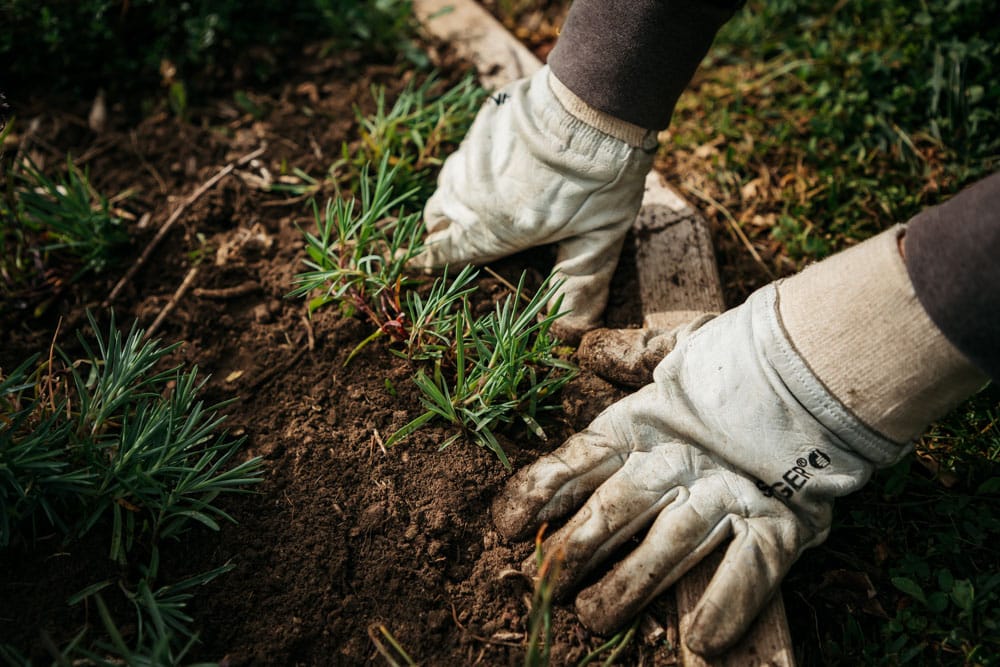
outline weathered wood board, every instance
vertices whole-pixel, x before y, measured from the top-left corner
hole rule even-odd
[[[670,328],[688,321],[695,312],[722,311],[724,304],[709,231],[704,217],[665,184],[656,172],[647,177],[643,205],[633,228],[640,293],[646,328]],[[542,63],[474,0],[414,0],[415,11],[427,31],[436,38],[450,43],[458,55],[476,64],[482,85],[492,90],[537,70]],[[687,667],[715,667],[792,666],[794,662],[785,612],[780,594],[775,597],[744,639],[724,656],[706,660],[686,648],[683,637],[692,612],[722,556],[715,554],[687,574],[676,586],[682,662]]]
[[[475,64],[481,85],[493,91],[514,80],[528,76],[540,68],[543,64],[479,4],[471,0],[415,0],[413,4],[417,18],[432,36],[450,44],[459,56]]]
[[[690,320],[693,313],[709,311],[720,312],[724,309],[719,277],[707,223],[702,215],[661,182],[661,177],[653,171],[648,178],[642,208],[633,227],[636,243],[635,253],[645,327],[669,329]],[[683,641],[694,610],[721,559],[721,553],[715,553],[694,568],[676,584],[677,608],[682,662],[685,667],[749,667],[762,666],[789,667],[795,664],[783,601],[777,594],[744,638],[725,655],[707,660],[689,650]]]

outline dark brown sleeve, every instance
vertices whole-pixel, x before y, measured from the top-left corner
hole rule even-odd
[[[918,298],[931,318],[952,344],[995,381],[1000,381],[1000,172],[974,184],[943,204],[923,211],[910,221],[905,238],[906,265]]]
[[[660,129],[667,128],[675,103],[709,48],[718,30],[742,4],[744,0],[575,0],[556,44],[547,61],[552,71],[561,82],[592,107],[645,128]]]

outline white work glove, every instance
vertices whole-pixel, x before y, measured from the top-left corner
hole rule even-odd
[[[724,650],[742,635],[803,549],[824,540],[830,528],[832,499],[858,489],[868,480],[875,466],[895,462],[906,450],[874,434],[851,415],[813,377],[786,340],[777,317],[775,288],[770,286],[754,294],[747,303],[680,337],[677,347],[656,367],[653,383],[609,407],[585,430],[513,478],[494,506],[495,522],[505,537],[521,537],[536,524],[562,516],[587,501],[568,523],[546,540],[542,550],[562,548],[565,560],[557,590],[564,592],[652,522],[646,538],[605,577],[576,597],[580,621],[599,634],[614,632],[718,545],[732,537],[723,561],[696,609],[688,646],[707,655]]]
[[[570,312],[555,323],[554,333],[571,342],[600,323],[612,278],[626,233],[639,210],[644,189],[644,178],[651,166],[656,147],[655,133],[646,133],[644,150],[599,129],[643,142],[641,129],[590,109],[563,87],[545,66],[531,77],[512,83],[486,101],[458,150],[446,160],[439,175],[438,188],[425,205],[425,220],[428,230],[425,252],[413,260],[411,266],[436,271],[450,265],[483,264],[540,244],[559,243],[555,277],[565,280],[555,298],[562,297],[561,310]],[[568,112],[564,102],[577,114]]]
[[[982,386],[985,378],[944,339],[917,302],[897,248],[898,227],[791,278],[758,290],[742,305],[715,318],[702,317],[679,331],[629,339],[632,376],[641,372],[645,352],[677,344],[653,371],[653,383],[609,407],[584,431],[570,438],[562,447],[515,474],[493,505],[494,521],[504,537],[522,538],[539,523],[562,517],[583,506],[543,544],[543,550],[565,557],[555,594],[564,593],[648,526],[646,537],[606,575],[576,597],[579,620],[599,634],[614,632],[718,545],[730,539],[723,560],[695,610],[686,643],[693,651],[710,655],[724,651],[743,634],[803,550],[822,541],[829,532],[833,499],[859,489],[877,467],[892,464],[907,452],[905,443],[950,407]]]

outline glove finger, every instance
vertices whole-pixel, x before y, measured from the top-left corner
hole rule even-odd
[[[583,336],[577,352],[581,366],[595,373],[604,379],[631,387],[640,387],[652,381],[653,369],[674,346],[675,332],[656,329],[596,329]]]
[[[663,510],[651,527],[643,542],[598,582],[579,593],[576,602],[577,613],[582,623],[597,634],[611,634],[624,625],[658,595],[674,583],[692,567],[728,538],[732,532],[731,511],[732,495],[718,475],[697,481],[672,505]]]
[[[561,240],[559,244],[557,260],[554,271],[563,282],[555,298],[562,299],[560,308],[565,314],[552,325],[553,333],[570,344],[577,344],[585,333],[600,326],[608,298],[610,283],[616,268],[624,239],[626,229],[611,227],[596,230]],[[554,299],[549,308],[554,306]]]
[[[683,503],[687,498],[687,490],[677,485],[673,475],[658,465],[663,460],[659,452],[632,452],[624,466],[594,492],[583,507],[563,527],[548,538],[543,545],[543,551],[552,551],[560,554],[563,561],[560,578],[555,582],[555,594],[560,597],[589,572],[606,559],[627,540],[648,526],[660,512],[675,502]],[[533,562],[529,560],[525,565],[530,572]]]
[[[732,646],[745,632],[779,587],[781,581],[799,554],[802,541],[793,518],[759,517],[734,522],[734,538],[710,583],[692,614],[686,633],[686,643],[691,650],[706,656],[717,655]]]
[[[484,264],[512,254],[518,250],[500,241],[485,224],[475,223],[465,226],[452,222],[446,225],[439,225],[439,230],[428,235],[424,240],[424,250],[407,263],[407,268],[427,272],[438,271],[449,265],[456,269],[469,264]]]
[[[654,369],[665,356],[687,335],[715,317],[715,314],[698,311],[671,311],[657,314],[659,321],[656,328],[628,329],[597,329],[584,335],[578,348],[578,355],[581,366],[612,382],[632,387],[639,387],[652,382]]]
[[[509,539],[521,539],[540,523],[565,515],[577,507],[597,488],[625,463],[627,455],[619,445],[601,433],[588,429],[571,437],[559,449],[541,458],[529,467],[522,469],[510,479],[493,504],[494,521],[500,533]]]

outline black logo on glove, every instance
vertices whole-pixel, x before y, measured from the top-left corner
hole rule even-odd
[[[806,486],[809,480],[815,476],[815,470],[827,468],[831,463],[831,458],[825,453],[817,449],[812,451],[805,457],[800,457],[795,461],[795,465],[787,470],[781,477],[779,481],[769,484],[761,480],[755,480],[755,484],[765,497],[778,497],[790,499],[799,491]]]

